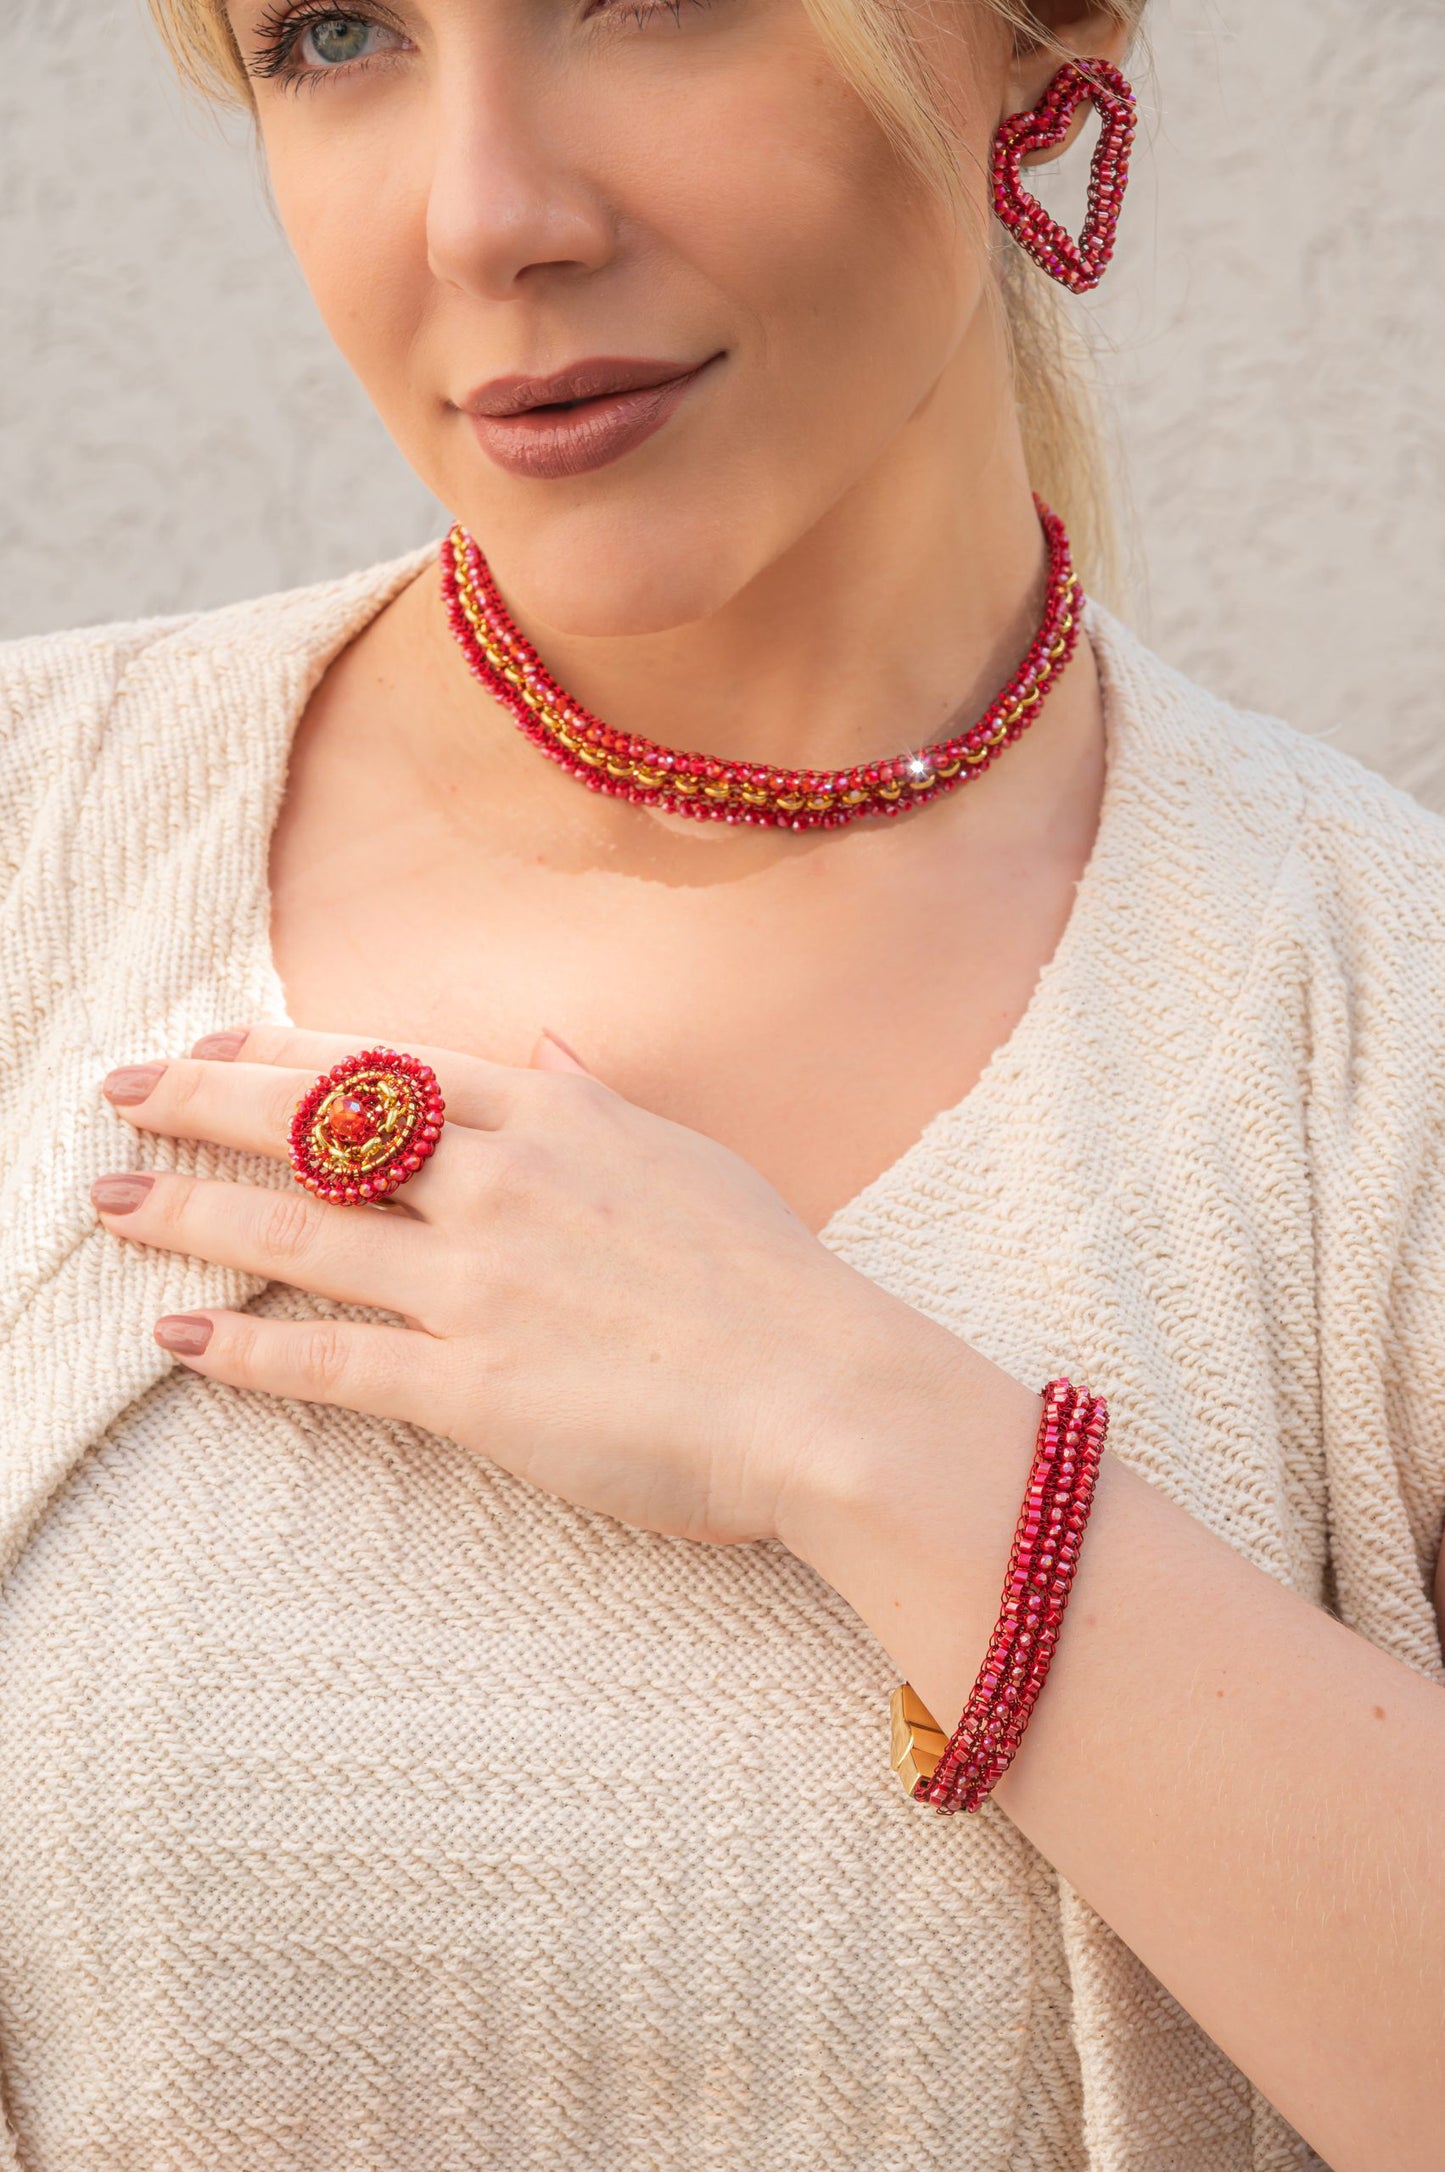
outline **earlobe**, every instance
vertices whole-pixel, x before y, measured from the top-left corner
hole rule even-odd
[[[1016,51],[1005,86],[1006,107],[998,116],[1000,122],[1039,103],[1059,68],[1070,60],[1100,59],[1122,68],[1135,27],[1112,7],[1080,6],[1076,0],[1032,0],[1031,14],[1052,38],[1050,43],[1034,40]],[[1025,160],[1029,166],[1041,166],[1061,156],[1085,125],[1087,115],[1079,115],[1063,144]]]

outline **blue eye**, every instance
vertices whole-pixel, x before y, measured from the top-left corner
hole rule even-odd
[[[259,27],[259,49],[249,71],[255,76],[272,78],[291,85],[344,71],[348,67],[405,48],[407,42],[403,34],[365,15],[315,5],[299,9],[282,6]]]
[[[311,22],[300,41],[299,49],[302,58],[314,64],[336,65],[365,57],[375,26],[354,17],[332,16]]]

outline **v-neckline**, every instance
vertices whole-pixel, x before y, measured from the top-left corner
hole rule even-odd
[[[1128,712],[1121,680],[1110,649],[1111,619],[1092,599],[1085,599],[1082,626],[1094,650],[1101,691],[1105,747],[1105,781],[1094,840],[1061,935],[1040,969],[1026,1005],[1010,1032],[996,1045],[970,1087],[958,1100],[940,1109],[896,1158],[833,1212],[818,1232],[819,1240],[837,1250],[859,1239],[902,1193],[927,1191],[931,1172],[968,1154],[970,1140],[986,1135],[992,1115],[1012,1099],[1017,1081],[1027,1078],[1032,1051],[1048,1041],[1080,961],[1092,951],[1094,927],[1106,909],[1102,900],[1120,852]]]
[[[860,1236],[898,1193],[921,1187],[938,1163],[966,1150],[968,1138],[986,1131],[991,1111],[1005,1100],[1013,1081],[1027,1069],[1031,1051],[1046,1039],[1077,961],[1088,952],[1113,865],[1118,858],[1128,740],[1129,707],[1112,647],[1114,620],[1093,598],[1084,600],[1083,630],[1094,650],[1104,714],[1105,780],[1096,835],[1061,936],[1038,974],[1025,1009],[963,1096],[935,1113],[902,1152],[831,1213],[816,1233],[821,1243],[838,1250]],[[258,990],[260,1016],[266,1022],[297,1030],[277,963],[271,933],[270,855],[296,733],[317,685],[334,660],[426,565],[438,547],[432,544],[356,576],[360,610],[337,619],[328,613],[289,701],[277,711],[268,744],[270,771],[262,797],[267,811],[254,836],[255,854],[252,871],[253,986]]]

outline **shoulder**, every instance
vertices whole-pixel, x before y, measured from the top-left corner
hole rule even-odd
[[[333,580],[199,612],[95,626],[0,643],[0,881],[11,882],[36,855],[74,835],[99,782],[186,770],[248,719],[255,728],[324,669],[327,662],[428,559],[425,550]]]
[[[337,578],[234,602],[209,610],[93,626],[0,642],[0,722],[12,742],[45,725],[62,728],[68,719],[111,709],[125,694],[150,693],[161,699],[197,682],[209,666],[225,672],[280,658],[307,659],[355,631],[435,555],[430,546]]]
[[[1300,723],[1236,705],[1212,693],[1160,658],[1118,619],[1094,604],[1090,621],[1108,690],[1128,719],[1135,789],[1156,801],[1161,850],[1177,849],[1198,878],[1241,901],[1246,918],[1291,921],[1300,942],[1345,971],[1366,972],[1372,961],[1393,960],[1406,975],[1431,984],[1436,1003],[1445,999],[1445,819]]]
[[[6,877],[14,877],[26,852],[37,844],[34,825],[45,802],[53,800],[63,779],[90,760],[124,678],[136,660],[189,623],[175,616],[0,642],[0,864]]]

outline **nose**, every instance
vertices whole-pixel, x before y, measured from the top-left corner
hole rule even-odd
[[[525,79],[522,70],[474,60],[469,70],[452,72],[438,100],[426,224],[429,263],[436,279],[492,300],[513,297],[525,275],[543,270],[596,270],[608,261],[615,247],[614,220],[602,190],[567,151],[576,134],[566,123],[565,97]]]

